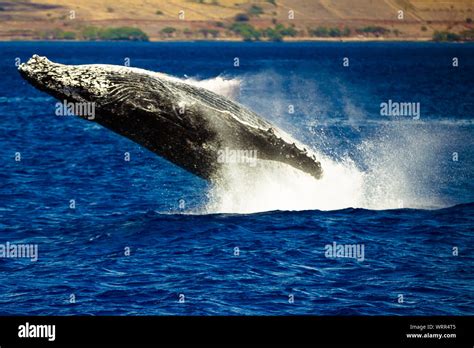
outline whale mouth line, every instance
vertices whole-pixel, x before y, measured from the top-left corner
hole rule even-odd
[[[18,69],[22,77],[36,88],[51,95],[57,99],[73,103],[94,103],[96,117],[91,120],[135,142],[169,161],[206,180],[213,181],[228,164],[252,165],[257,161],[266,160],[284,163],[309,174],[318,180],[324,175],[320,163],[307,147],[242,105],[210,90],[168,75],[135,68],[120,66],[95,64],[85,65],[66,65],[53,62],[45,57],[34,55],[27,62],[19,65]]]

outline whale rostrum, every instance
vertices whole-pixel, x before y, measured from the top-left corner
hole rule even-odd
[[[168,75],[130,67],[98,64],[84,65],[65,65],[53,62],[44,57],[35,55],[18,68],[21,75],[36,88],[49,94],[63,102],[72,103],[94,103],[94,115],[93,119],[88,115],[77,115],[97,123],[135,142],[190,172],[207,180],[213,180],[225,163],[218,160],[223,149],[248,150],[256,154],[258,160],[266,160],[282,162],[307,173],[319,179],[322,175],[321,165],[312,153],[290,136],[241,105],[209,90]]]

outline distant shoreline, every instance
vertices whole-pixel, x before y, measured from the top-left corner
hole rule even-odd
[[[280,41],[261,40],[257,41],[247,41],[237,38],[216,39],[212,40],[207,39],[185,40],[181,40],[177,39],[173,40],[157,40],[151,39],[147,41],[133,40],[41,40],[1,39],[0,42],[4,43],[9,42],[13,42],[18,43],[22,42],[29,43],[27,42],[76,43],[91,43],[95,42],[97,43],[104,42],[113,43],[111,42],[150,43],[177,43],[181,42],[200,43],[218,42],[223,43],[227,42],[238,43],[289,43],[312,42],[333,42],[354,43],[361,42],[359,43],[370,42],[398,42],[396,43],[405,42],[422,42],[445,43],[456,43],[460,44],[465,43],[469,43],[472,41],[436,41],[429,38],[322,38],[304,37],[299,39],[290,38]]]
[[[412,0],[382,1],[365,0],[352,3],[346,1],[304,0],[293,1],[283,0],[179,0],[154,2],[146,0],[105,2],[97,0],[80,1],[74,0],[41,0],[13,1],[0,1],[0,42],[75,41],[139,41],[162,42],[240,42],[245,41],[274,42],[474,42],[474,8],[471,0],[425,0],[421,2]]]

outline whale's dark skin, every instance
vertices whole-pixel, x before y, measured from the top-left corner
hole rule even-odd
[[[34,55],[28,62],[20,65],[18,69],[21,75],[36,88],[53,96],[61,101],[95,103],[95,122],[119,134],[128,138],[194,174],[211,181],[216,175],[223,164],[218,161],[218,153],[225,148],[240,150],[256,150],[257,158],[282,162],[308,173],[319,179],[322,174],[321,166],[314,156],[300,145],[295,145],[293,140],[275,127],[246,108],[224,97],[210,91],[187,83],[168,75],[120,66],[100,65],[65,65],[51,62],[47,58]]]

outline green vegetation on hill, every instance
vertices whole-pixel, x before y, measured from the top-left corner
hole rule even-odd
[[[240,22],[246,22],[250,20],[248,19],[250,19],[248,15],[244,13],[238,13],[234,18],[235,21]]]
[[[255,28],[251,25],[247,23],[236,22],[231,25],[229,29],[236,34],[241,36],[245,41],[257,41],[261,39],[261,38],[265,38],[271,41],[282,41],[285,36],[294,37],[297,35],[296,29],[292,26],[285,27],[283,24],[276,24],[273,28],[269,27],[261,30]]]
[[[458,41],[460,40],[460,36],[458,34],[452,33],[445,31],[435,31],[433,35],[433,40],[436,41],[440,42],[449,41]]]
[[[383,35],[390,33],[390,30],[386,28],[379,26],[367,26],[362,28],[356,29],[356,33],[361,34],[371,34],[376,36]]]
[[[170,26],[163,28],[160,32],[163,36],[168,37],[172,37],[172,36],[177,30],[173,27],[168,27]]]
[[[459,34],[461,35],[461,39],[465,41],[474,41],[474,29],[471,29],[463,31]]]
[[[264,13],[263,9],[259,6],[255,5],[252,5],[249,10],[248,12],[249,14],[254,16],[258,16]]]
[[[200,29],[199,31],[206,39],[210,37],[215,38],[217,38],[219,35],[219,31],[215,29]]]
[[[435,31],[433,35],[433,41],[442,42],[464,41],[474,41],[474,29],[470,29],[461,32],[458,34],[446,31]]]
[[[325,27],[321,26],[316,28],[310,29],[308,31],[309,35],[315,37],[327,38],[348,37],[351,35],[351,31],[347,26],[342,29],[335,27]],[[354,30],[357,34],[366,36],[373,35],[377,37],[383,35],[390,33],[389,29],[379,26],[367,26]],[[394,30],[394,34],[398,36],[399,32],[398,30]]]
[[[336,27],[331,28],[321,27],[316,27],[318,28],[310,29],[308,31],[310,36],[319,37],[345,37],[350,36],[351,32],[350,28],[344,27],[342,30]]]
[[[83,29],[81,33],[83,39],[95,41],[96,40],[114,40],[125,41],[148,41],[148,36],[141,29],[132,27],[121,27],[99,28],[90,26]]]
[[[240,35],[243,39],[245,41],[257,41],[259,40],[261,36],[261,32],[253,27],[253,26],[247,23],[235,22],[237,23],[233,23],[229,29],[236,34]]]

